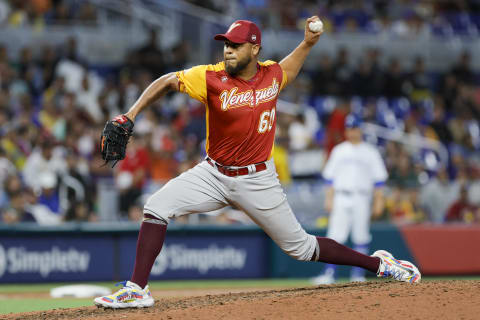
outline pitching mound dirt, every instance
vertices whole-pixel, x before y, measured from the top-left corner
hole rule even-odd
[[[429,281],[414,285],[396,282],[375,282],[342,284],[336,285],[290,289],[219,294],[188,297],[169,297],[157,298],[155,306],[147,309],[129,310],[105,310],[94,307],[54,310],[50,311],[7,315],[0,318],[24,320],[35,319],[53,320],[64,319],[99,320],[110,319],[146,320],[161,319],[240,319],[387,319],[459,319],[463,320],[480,319],[480,281],[465,281]]]

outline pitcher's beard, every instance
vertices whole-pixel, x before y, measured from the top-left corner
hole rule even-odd
[[[233,67],[229,65],[225,62],[225,68],[227,73],[232,76],[235,76],[247,66],[251,61],[251,56],[247,57],[244,60],[238,61],[237,65],[234,67]]]

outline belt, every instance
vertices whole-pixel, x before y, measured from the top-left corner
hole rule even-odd
[[[217,168],[218,171],[223,174],[230,177],[234,177],[238,176],[247,175],[251,173],[259,172],[267,169],[267,166],[265,162],[260,163],[243,167],[234,168],[226,166],[223,166],[215,162],[211,159],[207,157],[206,160],[212,167]]]

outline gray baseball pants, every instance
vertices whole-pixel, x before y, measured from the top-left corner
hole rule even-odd
[[[203,161],[191,169],[171,180],[164,186],[150,197],[144,207],[144,213],[152,215],[168,223],[170,219],[187,214],[209,212],[230,205],[243,211],[259,226],[263,229],[282,250],[294,259],[305,261],[311,260],[314,254],[319,252],[318,243],[315,236],[307,234],[297,220],[292,211],[277,177],[273,159],[266,162],[267,169],[259,172],[254,172],[247,175],[232,177],[227,176],[221,173],[207,161]]]

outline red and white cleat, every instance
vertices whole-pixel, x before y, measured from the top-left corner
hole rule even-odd
[[[400,260],[395,259],[392,254],[384,250],[378,250],[371,256],[380,258],[380,264],[379,268],[377,272],[377,277],[386,278],[392,278],[396,280],[401,281],[412,283],[416,283],[420,282],[421,278],[421,274],[418,269],[415,265],[408,261]]]
[[[116,285],[122,284],[124,287],[111,295],[104,296],[95,298],[94,303],[99,307],[116,309],[119,308],[137,308],[150,307],[154,305],[154,300],[147,285],[144,289],[140,288],[137,284],[129,281],[125,281]]]

